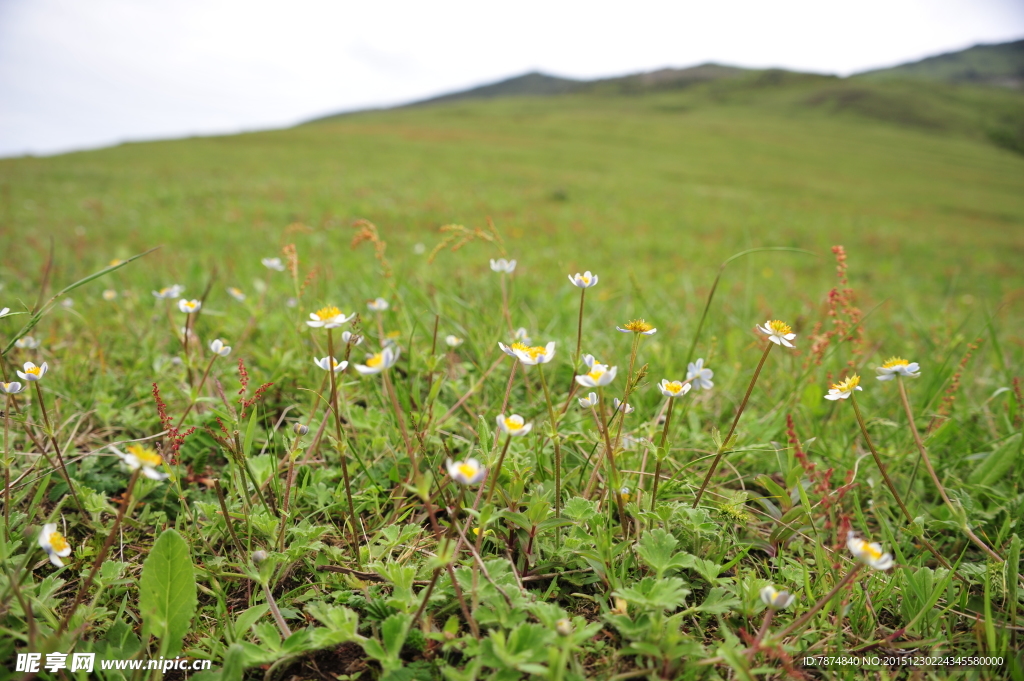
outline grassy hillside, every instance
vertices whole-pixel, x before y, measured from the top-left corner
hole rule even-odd
[[[476,99],[341,116],[288,130],[140,144],[53,157],[0,160],[0,310],[1,367],[8,382],[31,361],[49,369],[30,389],[5,401],[4,459],[14,488],[2,523],[0,679],[16,652],[72,650],[118,659],[201,658],[215,664],[199,681],[300,678],[413,679],[701,679],[794,677],[808,655],[877,653],[899,663],[864,663],[880,675],[931,654],[999,657],[975,673],[984,680],[1020,675],[1020,568],[1024,402],[1024,156],[991,143],[989,128],[1021,108],[1021,94],[988,88],[862,82],[771,71],[625,90],[620,82],[552,97]],[[618,369],[590,409],[576,376],[601,374],[575,356],[576,345]],[[163,248],[93,280],[30,317],[36,301],[111,263],[159,245]],[[556,343],[551,363],[525,367],[497,349],[521,326],[533,339],[524,361]],[[713,384],[670,399],[660,379],[683,380],[698,356],[714,371]],[[894,354],[921,364],[921,377],[878,382],[874,370]],[[333,304],[358,316],[332,332],[306,325],[310,314]],[[771,318],[792,324],[795,348],[772,345],[754,325]],[[63,568],[37,542],[47,522],[69,540]],[[452,222],[479,229],[473,241],[429,255]],[[203,303],[197,314],[151,294],[174,283]],[[533,426],[523,437],[494,433],[499,417],[516,413]],[[856,401],[824,399],[831,384],[861,375]],[[142,478],[115,452],[164,457]],[[795,595],[786,609],[768,610],[760,591],[771,585]],[[864,670],[811,664],[808,673],[860,680]],[[464,470],[445,463],[474,457],[489,470],[482,486]],[[587,269],[601,278],[584,296],[565,276]],[[654,335],[619,333],[615,328],[640,317],[658,328]],[[331,353],[352,363],[334,375],[313,362]],[[511,276],[493,272],[488,261],[501,255],[519,261]],[[401,350],[393,366],[367,376],[356,369],[384,366],[384,346]],[[882,546],[881,554],[847,542],[849,529]],[[166,429],[196,427],[177,452]],[[181,607],[163,619],[161,592]],[[635,408],[614,420],[615,397]],[[285,258],[282,272],[260,263],[270,256]],[[170,415],[161,420],[153,385]]]
[[[964,50],[929,57],[919,61],[863,73],[857,77],[873,80],[914,79],[942,82],[984,84],[1021,89],[1024,85],[1024,39],[1013,42],[998,44],[980,44]]]

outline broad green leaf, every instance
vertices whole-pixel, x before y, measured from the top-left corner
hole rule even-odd
[[[188,632],[197,607],[197,590],[189,546],[177,531],[170,528],[161,534],[144,563],[140,583],[140,609],[147,633],[160,639],[160,654],[170,658],[181,652],[183,639]]]

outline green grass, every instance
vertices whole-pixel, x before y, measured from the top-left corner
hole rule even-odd
[[[976,671],[978,678],[1019,678],[1019,564],[997,563],[966,537],[957,514],[1001,557],[1018,556],[1022,510],[1020,369],[1024,355],[1024,157],[989,143],[985,121],[1021,105],[1017,93],[804,79],[769,86],[762,77],[624,97],[608,93],[488,101],[355,114],[283,131],[139,144],[49,158],[0,160],[0,308],[34,310],[53,237],[54,262],[43,300],[82,277],[156,245],[161,249],[70,292],[70,308],[54,301],[31,331],[40,349],[13,348],[3,359],[8,381],[24,361],[49,362],[41,390],[55,437],[50,440],[35,391],[18,396],[7,443],[13,488],[1,558],[0,660],[21,652],[98,652],[101,657],[146,659],[179,652],[161,633],[188,619],[182,655],[213,660],[212,678],[582,678],[779,678],[806,656],[828,654],[1004,656],[1003,666]],[[633,338],[614,327],[641,316],[659,329],[640,343],[624,434],[661,442],[659,380],[685,378],[690,347],[721,263],[737,252],[764,247],[725,266],[695,349],[715,373],[713,390],[691,392],[675,405],[655,511],[649,511],[655,450],[614,448],[616,469],[606,470],[605,439],[570,395],[579,295],[565,274],[590,269],[601,277],[586,299],[582,349],[619,368],[604,402],[625,392]],[[519,261],[508,288],[510,322],[558,350],[545,372],[558,418],[563,522],[555,518],[555,447],[538,367],[516,372],[508,408],[533,423],[533,433],[512,440],[493,500],[470,514],[475,488],[462,490],[444,476],[444,459],[474,457],[493,467],[504,443],[493,432],[513,363],[495,345],[510,341],[499,277],[486,263],[501,254]],[[366,337],[351,361],[395,331],[402,357],[389,372],[394,401],[379,376],[339,373],[342,440],[324,410],[331,391],[311,359],[326,355],[326,333],[302,322],[325,303],[362,315],[350,325]],[[197,397],[185,425],[195,425],[164,482],[130,478],[112,451],[139,437],[170,450],[152,397],[155,382],[175,422]],[[718,472],[696,510],[690,507],[766,346],[754,325],[772,317],[794,325],[797,350],[772,349]],[[906,382],[920,433],[956,509],[947,508],[920,460],[894,384],[874,381],[874,368],[893,354],[921,363],[922,377]],[[887,573],[863,568],[848,588],[796,630],[787,631],[856,564],[844,545],[847,526],[882,544],[898,565]],[[831,383],[856,372],[864,378],[857,398],[873,443],[914,519],[910,527],[879,473],[849,402],[822,399]],[[149,292],[178,282],[195,298],[210,285],[186,359],[179,338],[185,315]],[[758,591],[769,582],[798,596],[769,626],[770,649],[747,653],[764,619]],[[446,223],[483,227],[491,217],[504,242],[479,239],[427,261]],[[466,608],[462,609],[438,537],[484,523],[480,564],[464,546],[451,564]],[[73,548],[61,572],[48,563],[35,538],[45,522],[57,522]],[[384,278],[370,244],[349,247],[358,217],[377,224],[394,277]],[[837,244],[844,244],[852,299],[829,316]],[[274,383],[244,416],[239,413],[237,359],[246,362],[249,399],[261,383]],[[298,279],[259,264],[289,243],[298,253]],[[859,316],[863,319],[815,358],[813,336]],[[217,336],[234,348],[197,389]],[[86,513],[79,513],[54,458],[57,441]],[[0,344],[17,337],[29,315],[0,318]],[[360,525],[356,563],[341,448]],[[92,582],[82,589],[109,536],[113,545]],[[621,516],[607,492],[631,488]],[[379,316],[364,304],[379,295],[392,302]],[[585,494],[594,461],[602,468],[595,493]],[[300,463],[289,489],[286,463],[293,452]],[[862,678],[863,670],[829,668],[839,678]],[[450,333],[466,340],[449,352],[442,339]],[[226,293],[231,285],[248,294],[241,304]],[[196,587],[180,579],[192,562]],[[956,568],[947,571],[924,542]],[[160,603],[184,604],[168,616]]]

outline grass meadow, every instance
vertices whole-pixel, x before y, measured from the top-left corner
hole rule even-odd
[[[96,653],[98,659],[211,659],[209,672],[166,671],[42,669],[38,678],[351,679],[503,679],[1022,678],[1021,550],[1024,298],[1024,157],[955,127],[908,126],[839,110],[686,92],[627,97],[599,94],[470,102],[353,114],[280,131],[132,144],[54,157],[0,159],[0,317],[5,478],[0,593],[0,678],[32,678],[13,661],[22,653]],[[919,365],[919,376],[876,381],[876,369],[895,356]],[[615,330],[639,318],[657,330],[653,335]],[[599,277],[588,289],[566,279],[588,270]],[[513,272],[493,271],[498,258],[516,260]]]

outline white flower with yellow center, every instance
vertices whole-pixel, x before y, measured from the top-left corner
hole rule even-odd
[[[531,340],[525,327],[519,327],[515,332],[513,337],[515,341],[521,342],[525,344],[530,344]]]
[[[598,284],[598,276],[593,274],[589,271],[582,274],[578,273],[574,275],[568,275],[569,280],[576,286],[580,288],[588,288]]]
[[[496,259],[490,259],[490,266],[493,272],[511,274],[515,270],[517,262],[515,259],[507,260],[503,258]]]
[[[496,417],[496,420],[499,431],[510,436],[523,436],[530,432],[532,428],[532,424],[526,423],[524,417],[514,414],[507,417],[500,415]]]
[[[236,287],[228,287],[226,290],[232,298],[239,302],[243,302],[246,300],[246,296],[244,292],[240,289]]]
[[[115,300],[118,295],[116,290],[111,289],[107,289],[102,292],[102,298],[106,301],[110,302]]]
[[[613,403],[614,409],[617,411],[621,411],[625,414],[629,414],[634,412],[634,407],[627,403],[622,402],[619,398],[614,398]]]
[[[162,288],[157,291],[152,291],[152,294],[159,299],[172,299],[179,298],[185,289],[183,285],[176,284],[171,286]]]
[[[19,382],[0,382],[0,392],[9,395],[19,394],[24,390],[24,386]]]
[[[532,365],[545,364],[551,361],[555,354],[555,342],[551,341],[545,346],[534,346],[523,349],[517,348],[518,343],[512,345],[513,354],[525,365]]]
[[[596,406],[599,400],[598,396],[596,392],[591,392],[586,397],[578,398],[578,402],[581,407],[585,409],[590,409]]]
[[[108,267],[115,267],[122,264],[124,261],[120,259],[114,259],[109,262]]]
[[[619,491],[619,496],[622,502],[625,503],[629,502],[631,498],[631,491],[629,487],[623,486]]]
[[[361,344],[363,340],[362,336],[358,334],[354,334],[349,331],[344,331],[341,335],[342,343],[347,344],[357,345]]]
[[[154,450],[139,444],[134,444],[127,447],[125,453],[117,452],[118,455],[131,471],[141,470],[142,474],[152,480],[161,481],[167,479],[169,475],[159,470],[163,464],[163,458]]]
[[[463,485],[477,485],[485,479],[487,471],[475,458],[469,458],[463,461],[455,462],[450,458],[448,458],[446,464],[449,476],[456,482]]]
[[[892,556],[887,553],[883,553],[881,544],[877,543],[871,543],[859,538],[851,530],[848,534],[847,545],[851,553],[859,560],[874,569],[881,570],[887,570],[893,566],[894,562]]]
[[[761,599],[771,610],[779,610],[784,609],[793,603],[796,597],[785,590],[781,591],[776,590],[773,586],[769,585],[763,588],[760,592]]]
[[[356,314],[346,316],[336,306],[326,306],[308,316],[311,318],[306,322],[309,327],[330,329],[337,328],[354,318]]]
[[[226,357],[231,353],[232,347],[225,345],[224,341],[220,339],[215,339],[210,344],[210,349],[213,353],[222,357]]]
[[[381,342],[382,347],[396,346],[402,334],[398,331],[391,331],[387,332]]]
[[[194,300],[181,299],[178,303],[178,307],[181,312],[187,314],[195,313],[201,309],[202,305],[200,301],[193,299]]]
[[[617,370],[615,366],[610,367],[604,364],[599,363],[592,355],[586,355],[582,358],[589,370],[586,374],[576,376],[575,379],[578,384],[584,387],[598,387],[608,385],[614,380]]]
[[[463,344],[464,340],[454,335],[448,335],[445,339],[446,344],[451,348],[456,348]]]
[[[794,339],[796,335],[788,324],[778,320],[768,320],[763,327],[758,325],[758,330],[768,335],[770,341],[776,344],[791,348],[795,347],[790,341]]]
[[[18,339],[15,343],[15,347],[21,349],[27,349],[34,350],[40,347],[41,342],[32,336],[28,335]]]
[[[354,364],[355,368],[360,374],[367,375],[376,374],[392,367],[397,361],[399,357],[400,351],[397,347],[388,346],[378,353],[372,355],[368,355],[365,364]]]
[[[65,298],[60,303],[62,307],[66,309],[70,309],[74,307],[74,300],[70,298]]]
[[[633,319],[622,327],[616,327],[618,331],[625,333],[633,333],[646,335],[650,336],[655,334],[657,329],[643,319]]]
[[[18,370],[17,373],[20,378],[26,381],[38,381],[45,375],[48,369],[47,363],[45,362],[38,366],[31,362],[25,362],[23,367],[24,371]]]
[[[698,358],[696,362],[690,363],[688,365],[686,378],[695,389],[711,389],[714,385],[712,379],[714,375],[713,371],[703,366],[704,358]]]
[[[854,391],[860,391],[863,389],[859,386],[860,376],[854,375],[839,383],[833,384],[824,398],[833,401],[842,399],[846,399],[851,396]]]
[[[324,357],[318,359],[314,357],[314,363],[320,368],[326,371],[333,370],[335,373],[343,371],[349,365],[348,361],[344,361],[338,362],[334,357]]]
[[[886,381],[893,380],[897,375],[910,378],[915,378],[920,376],[920,365],[916,362],[909,362],[908,360],[897,357],[892,357],[881,366],[876,368],[877,378],[880,381]]]
[[[38,538],[38,544],[48,555],[50,562],[57,567],[63,567],[65,563],[60,559],[71,554],[71,548],[63,535],[57,531],[57,525],[53,523],[45,524],[44,525]]]
[[[663,378],[659,385],[659,389],[664,396],[672,398],[682,397],[688,393],[691,389],[691,384],[680,381],[671,381]]]
[[[285,267],[281,259],[277,257],[271,258],[262,258],[261,262],[266,268],[277,271],[284,271]]]
[[[373,300],[367,302],[367,306],[371,311],[375,311],[379,312],[387,310],[390,306],[387,300],[381,297],[379,297]]]

